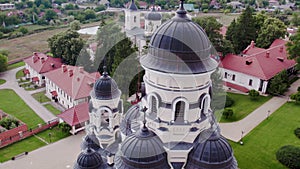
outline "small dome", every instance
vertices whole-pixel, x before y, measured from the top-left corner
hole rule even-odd
[[[140,129],[140,125],[141,117],[140,107],[139,104],[134,104],[136,105],[131,106],[125,114],[124,118],[121,123],[120,128],[121,132],[125,135],[127,136],[132,134],[134,130],[135,131],[136,131]]]
[[[97,98],[95,99],[104,100],[108,100],[113,99],[121,96],[121,92],[118,88],[117,83],[108,75],[106,71],[104,71],[102,76],[98,79],[94,85],[94,88],[92,94],[93,95]]]
[[[225,138],[221,136],[220,135],[218,130],[214,131],[212,131],[209,129],[203,133],[198,137],[197,141],[194,145],[188,156],[188,159],[185,168],[194,169],[237,169],[237,163],[233,155],[233,152],[231,147]],[[203,140],[203,137],[205,137],[209,134],[210,134],[210,136],[207,140]]]
[[[146,168],[157,169],[170,169],[167,158],[167,154],[162,146],[163,144],[159,137],[154,133],[144,126],[144,127],[135,133],[135,134],[128,137],[124,140],[118,153],[116,157],[116,167],[119,169],[129,169],[127,168],[136,169],[142,169]]]
[[[105,166],[102,159],[101,155],[95,151],[90,148],[88,148],[79,154],[79,155],[77,159],[76,163],[74,167],[74,169],[104,169],[105,167]]]
[[[82,141],[81,145],[81,149],[84,150],[88,148],[89,147],[94,150],[96,151],[99,150],[100,146],[99,141],[94,133],[87,135],[84,137],[83,143]]]
[[[213,48],[205,32],[199,25],[195,23],[186,15],[186,11],[181,7],[177,12],[176,16],[171,19],[158,28],[153,34],[149,44],[148,53],[141,57],[140,61],[143,66],[150,69],[157,70],[163,72],[169,73],[188,74],[192,73],[194,74],[207,72],[215,70],[217,66],[217,62],[211,58]]]
[[[153,7],[151,12],[150,12],[145,15],[145,19],[154,21],[158,21],[162,19],[162,15],[158,12],[156,12],[154,7]]]

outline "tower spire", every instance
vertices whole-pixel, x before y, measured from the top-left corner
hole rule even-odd
[[[180,6],[178,10],[176,12],[179,16],[180,17],[185,17],[187,12],[184,8],[184,0],[180,0]]]

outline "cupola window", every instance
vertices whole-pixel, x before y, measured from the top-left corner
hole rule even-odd
[[[177,122],[183,122],[184,120],[185,106],[185,102],[181,101],[178,101],[175,106],[175,117],[174,121]]]

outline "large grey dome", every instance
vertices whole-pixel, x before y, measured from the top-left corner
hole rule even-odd
[[[102,76],[95,82],[94,87],[92,93],[93,96],[100,100],[108,100],[116,98],[120,96],[121,95],[121,91],[118,88],[117,84],[114,79],[113,79],[108,75],[106,71],[104,71]]]
[[[201,134],[200,136],[190,152],[188,156],[188,159],[185,168],[192,169],[237,169],[237,163],[233,155],[233,152],[231,147],[225,138],[221,136],[220,135],[218,130],[211,132],[208,130],[211,135],[207,140],[203,141],[201,137]]]
[[[147,55],[142,56],[140,60],[142,65],[147,68],[163,72],[170,73],[186,74],[195,73],[193,74],[208,72],[214,70],[217,66],[217,62],[211,58],[211,54],[213,50],[213,48],[204,30],[197,24],[191,21],[191,19],[186,15],[186,11],[181,7],[177,12],[176,16],[162,25],[154,32],[150,41]]]
[[[158,21],[162,19],[162,15],[158,12],[156,12],[154,6],[152,10],[152,11],[148,13],[145,15],[145,19],[153,21]]]
[[[154,133],[144,126],[144,127],[135,133],[135,134],[128,137],[124,140],[118,153],[117,152],[116,160],[115,164],[118,169],[144,169],[148,168],[155,169],[171,169],[168,163],[167,154],[162,146],[163,144],[159,137]]]
[[[101,155],[92,149],[91,148],[87,148],[87,149],[80,153],[77,159],[76,164],[75,163],[74,169],[105,169],[105,164],[103,162]]]

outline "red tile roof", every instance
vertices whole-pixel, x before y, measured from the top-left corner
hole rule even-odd
[[[250,90],[245,87],[235,84],[229,82],[225,82],[224,85],[228,87],[233,88],[240,91],[245,93],[250,92],[248,91]]]
[[[36,82],[40,80],[39,79],[38,77],[32,77],[32,82]]]
[[[265,51],[265,49],[256,47],[255,44],[254,40],[253,42],[252,40],[251,43],[242,53],[246,55],[251,55],[261,52]]]
[[[28,69],[24,69],[23,72],[25,75],[27,74],[31,74],[30,73]]]
[[[287,53],[285,44],[288,42],[280,39],[276,39],[272,44],[269,49],[264,49],[263,51],[252,54],[245,57],[239,56],[233,54],[229,54],[224,57],[221,62],[220,67],[231,70],[254,76],[259,78],[263,80],[268,80],[284,69],[288,69],[296,65],[296,62],[293,60],[287,60]]]
[[[46,55],[42,53],[40,53],[34,52],[34,54],[33,56],[26,59],[24,59],[25,64],[26,63],[37,72],[40,74],[43,73],[53,70],[57,69],[57,68],[61,67],[62,63],[60,58],[54,58]]]
[[[75,106],[71,108],[66,110],[57,116],[62,119],[71,126],[74,126],[83,122],[87,122],[85,121],[89,120],[88,107],[88,103],[86,102]]]
[[[71,98],[76,100],[76,99],[88,97],[92,89],[92,85],[100,76],[99,72],[89,74],[88,72],[84,71],[82,67],[71,66],[67,65],[63,65],[60,69],[57,69],[46,73],[45,76],[47,78],[57,85],[58,87],[68,94]]]
[[[51,91],[50,94],[51,92],[52,96],[58,96],[57,91]]]

